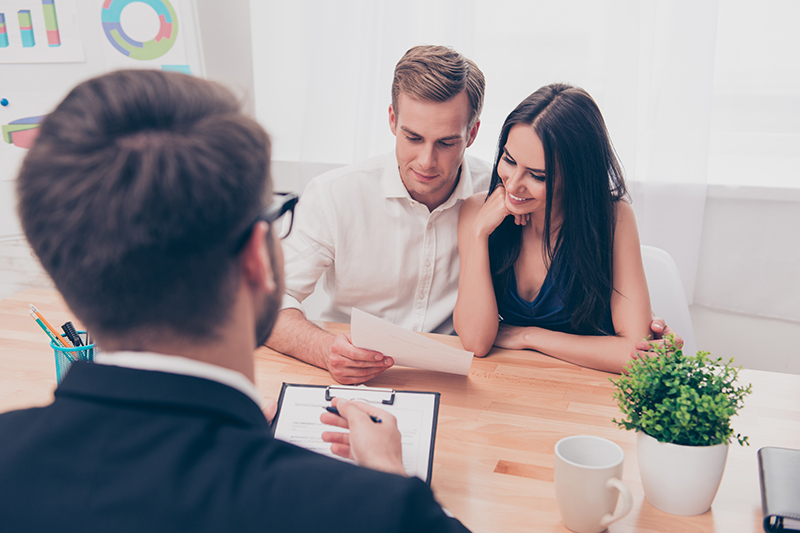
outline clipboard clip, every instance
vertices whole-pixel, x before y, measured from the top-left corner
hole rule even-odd
[[[339,386],[328,386],[325,391],[325,401],[331,401],[335,396],[344,397],[349,400],[357,400],[372,403],[380,403],[384,405],[394,405],[395,393],[394,389],[380,388],[372,388],[361,385],[357,386],[349,386],[341,385]],[[332,394],[332,391],[345,391],[345,394]]]

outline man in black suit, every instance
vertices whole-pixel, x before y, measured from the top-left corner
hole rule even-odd
[[[292,215],[292,198],[271,195],[268,136],[257,123],[241,114],[233,96],[216,84],[178,74],[155,71],[120,71],[78,85],[47,119],[18,176],[19,213],[29,242],[76,316],[90,329],[103,350],[96,364],[75,364],[57,389],[52,405],[0,415],[0,530],[9,531],[460,531],[464,526],[444,513],[423,481],[403,475],[399,433],[392,415],[358,402],[338,402],[341,418],[325,413],[328,422],[350,428],[349,434],[325,433],[336,454],[354,458],[360,467],[327,458],[272,438],[255,389],[253,351],[266,339],[274,323],[283,289],[283,260],[277,234],[281,219]],[[383,423],[372,423],[369,415],[378,415]]]

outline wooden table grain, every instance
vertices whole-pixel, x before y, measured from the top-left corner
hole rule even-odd
[[[753,383],[753,392],[745,401],[745,407],[734,421],[734,429],[750,437],[751,447],[731,446],[721,487],[710,511],[694,518],[670,515],[653,508],[644,497],[638,469],[635,434],[618,429],[610,420],[620,414],[611,396],[610,374],[578,367],[534,352],[494,349],[487,358],[474,360],[468,377],[397,367],[370,382],[372,386],[441,392],[441,398],[431,485],[438,500],[474,532],[567,532],[558,515],[553,482],[554,444],[563,437],[578,434],[598,435],[618,443],[626,453],[623,480],[631,487],[635,501],[632,513],[609,528],[609,532],[761,532],[761,508],[756,453],[761,446],[800,447],[800,376],[743,369],[739,381]],[[0,301],[0,412],[50,403],[55,385],[54,359],[46,338],[27,314],[28,303],[34,303],[53,324],[75,319],[54,290],[30,289]],[[332,384],[327,372],[264,348],[256,351],[256,384],[265,399],[276,398],[282,383]],[[458,337],[430,335],[445,344],[460,347]],[[348,331],[348,325],[324,324],[332,332]]]

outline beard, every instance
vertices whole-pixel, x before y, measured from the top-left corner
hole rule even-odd
[[[261,346],[265,344],[270,335],[276,320],[280,305],[281,298],[271,295],[265,299],[265,304],[262,313],[257,317],[256,328],[256,346]]]
[[[264,345],[270,335],[276,321],[283,297],[285,285],[284,284],[283,265],[277,259],[276,246],[281,246],[280,242],[276,242],[273,232],[269,231],[267,234],[267,240],[272,270],[276,289],[273,293],[265,296],[262,306],[256,318],[256,346],[260,346]]]

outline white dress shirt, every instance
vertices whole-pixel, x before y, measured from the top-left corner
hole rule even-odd
[[[202,378],[217,382],[231,387],[238,390],[248,396],[260,407],[262,403],[261,396],[253,383],[242,373],[212,364],[174,355],[168,355],[149,352],[98,352],[94,359],[95,363],[143,370],[158,371]]]
[[[320,318],[336,322],[349,322],[351,309],[355,307],[410,330],[448,334],[453,332],[452,315],[457,295],[459,264],[457,245],[457,222],[461,203],[472,194],[487,190],[491,174],[490,165],[468,155],[462,164],[459,181],[452,195],[431,213],[425,205],[412,199],[401,180],[394,152],[362,162],[331,171],[316,178],[309,184],[297,205],[292,233],[283,243],[285,257],[286,291],[283,306],[303,309],[301,302],[312,293],[320,276],[331,302]]]

